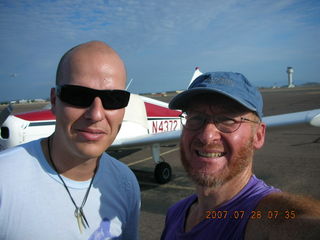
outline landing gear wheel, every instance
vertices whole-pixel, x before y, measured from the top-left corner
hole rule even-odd
[[[171,178],[172,173],[171,168],[169,164],[165,162],[160,162],[160,163],[156,165],[154,172],[154,176],[157,182],[161,184],[163,184],[169,182]]]

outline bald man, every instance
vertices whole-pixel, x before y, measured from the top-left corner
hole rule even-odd
[[[78,239],[138,239],[138,227],[140,204],[140,189],[134,174],[127,166],[105,153],[106,149],[112,144],[120,129],[130,94],[124,90],[126,82],[126,70],[123,62],[116,52],[109,46],[102,42],[92,41],[77,46],[66,52],[59,62],[56,77],[56,87],[51,89],[51,97],[52,111],[56,118],[56,126],[55,131],[50,137],[38,140],[1,152],[0,157],[0,239],[5,240],[31,239],[35,240]]]

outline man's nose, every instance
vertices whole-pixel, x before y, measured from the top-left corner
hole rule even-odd
[[[199,137],[200,141],[205,144],[220,140],[221,138],[221,131],[218,130],[214,122],[212,121],[207,121],[200,130]]]
[[[105,113],[105,109],[104,108],[101,100],[99,97],[95,97],[95,98],[92,103],[87,110],[85,114],[86,119],[89,119],[95,122],[99,121],[103,119]]]

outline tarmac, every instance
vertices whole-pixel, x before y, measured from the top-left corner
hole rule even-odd
[[[284,191],[296,194],[301,194],[320,199],[320,128],[310,127],[312,126],[304,126],[276,129],[278,130],[267,129],[266,141],[264,147],[256,152],[254,159],[254,172],[257,177],[262,179],[268,184],[278,188]],[[183,168],[180,163],[178,146],[161,147],[162,158],[172,166],[172,179],[169,183],[161,185],[155,182],[153,172],[155,165],[151,157],[151,152],[149,148],[138,151],[119,159],[130,167],[136,175],[140,184],[142,204],[141,208],[140,231],[140,236],[142,240],[159,240],[164,226],[166,210],[174,203],[194,193],[194,186],[185,173]],[[275,89],[261,89],[264,100],[264,112],[265,116],[302,111],[320,108],[320,86],[313,87],[300,87],[288,89],[283,88]],[[164,96],[150,96],[157,99],[168,102],[175,94],[171,93]]]

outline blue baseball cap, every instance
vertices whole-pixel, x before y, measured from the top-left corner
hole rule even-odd
[[[188,89],[184,91],[177,95],[170,101],[169,106],[170,109],[186,109],[187,105],[190,101],[189,100],[195,97],[199,94],[210,93],[218,93],[226,96],[236,101],[248,109],[252,111],[256,112],[260,119],[263,117],[263,100],[260,91],[249,82],[245,76],[240,73],[228,72],[207,72],[197,77],[191,84]]]

